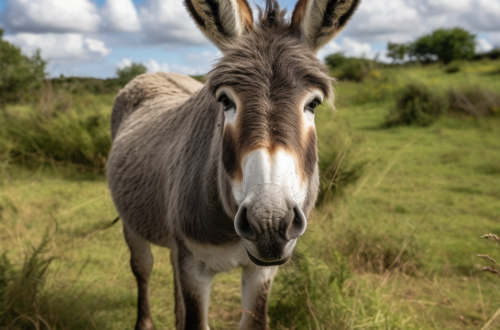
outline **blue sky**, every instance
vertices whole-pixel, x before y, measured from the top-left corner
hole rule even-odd
[[[202,74],[208,71],[211,65],[220,53],[198,30],[188,15],[180,0],[0,0],[0,28],[5,29],[5,39],[19,46],[25,54],[30,54],[36,49],[40,49],[43,57],[49,62],[50,75],[113,77],[117,68],[135,62],[144,63],[150,72],[161,71],[172,71],[187,74]],[[319,52],[318,57],[322,58],[329,53],[342,51],[349,55],[384,58],[387,41],[406,42],[440,27],[463,27],[478,34],[478,50],[485,51],[500,45],[500,0],[364,0],[353,19],[339,37]],[[295,4],[293,0],[279,0],[283,6],[292,11]],[[264,4],[262,0],[250,1],[253,7]]]

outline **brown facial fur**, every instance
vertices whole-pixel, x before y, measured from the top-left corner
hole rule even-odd
[[[207,84],[214,94],[220,87],[229,87],[238,99],[237,119],[234,125],[226,125],[223,137],[223,165],[234,181],[239,181],[243,178],[242,163],[246,155],[257,149],[265,149],[271,154],[281,149],[296,157],[304,182],[313,175],[317,161],[316,138],[314,128],[307,126],[304,121],[303,106],[304,98],[313,89],[319,89],[328,99],[332,94],[331,81],[322,65],[311,52],[304,51],[304,44],[290,30],[288,24],[284,24],[281,12],[273,14],[273,24],[268,21],[258,25],[253,31],[242,37],[207,76]]]

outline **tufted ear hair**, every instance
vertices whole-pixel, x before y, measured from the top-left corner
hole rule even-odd
[[[184,0],[185,5],[194,20],[200,29],[205,35],[209,39],[223,52],[230,47],[232,41],[249,30],[253,29],[253,19],[252,12],[247,0]]]
[[[360,4],[361,0],[299,0],[296,5],[293,13],[291,25],[292,29],[298,30],[302,33],[310,47],[315,53],[320,50],[323,46],[336,36],[345,26]]]

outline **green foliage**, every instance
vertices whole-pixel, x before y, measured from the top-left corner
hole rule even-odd
[[[430,62],[435,60],[439,60],[446,64],[450,63],[454,60],[467,60],[472,58],[475,53],[475,35],[461,28],[446,29],[442,28],[434,31],[430,34],[421,37],[411,44],[409,53],[421,62]]]
[[[47,232],[41,243],[28,254],[25,257],[23,266],[20,270],[16,270],[10,262],[5,253],[0,257],[0,325],[4,325],[9,329],[39,329],[42,324],[47,325],[47,321],[39,315],[42,308],[43,309],[46,302],[41,292],[44,284],[47,270],[53,259],[45,257],[44,253],[50,240]]]
[[[448,94],[449,112],[453,114],[476,117],[495,116],[500,116],[500,93],[477,86],[467,86],[469,87],[453,88],[449,90]]]
[[[392,58],[393,62],[400,61],[404,60],[406,55],[408,55],[409,50],[409,46],[406,44],[401,44],[389,42],[387,48],[388,52],[387,53],[387,57]]]
[[[462,63],[459,61],[453,61],[445,67],[444,71],[449,74],[453,74],[461,71]]]
[[[348,58],[342,53],[344,52],[338,52],[329,55],[325,58],[325,62],[327,66],[329,66],[330,69],[334,69],[340,67],[345,64],[348,60]]]
[[[144,74],[147,72],[147,68],[142,64],[138,63],[132,63],[131,65],[123,68],[118,68],[116,72],[116,73],[118,77],[118,82],[123,86],[125,85],[138,75]]]
[[[280,272],[278,276],[269,307],[269,314],[272,329],[310,329],[312,325],[320,325],[322,329],[344,329],[348,327],[352,312],[348,311],[345,300],[349,300],[349,290],[345,287],[346,282],[351,276],[348,263],[335,251],[336,262],[330,267],[320,260],[303,256],[298,263],[297,269]]]
[[[482,60],[487,59],[496,60],[500,58],[500,48],[496,47],[491,50],[487,52],[477,54],[472,58],[475,60]]]
[[[320,173],[320,190],[318,196],[318,206],[331,202],[334,198],[338,198],[343,196],[347,188],[357,182],[362,175],[366,164],[364,161],[360,161],[353,150],[352,142],[351,138],[346,133],[339,129],[336,133],[323,138],[320,143],[318,152],[319,162],[318,164]]]
[[[41,84],[45,78],[45,70],[46,62],[40,56],[40,51],[35,52],[31,57],[24,56],[19,48],[2,39],[3,34],[3,30],[0,29],[0,106],[5,106],[6,103],[11,103],[20,101],[33,95],[36,90],[40,88]]]
[[[83,108],[75,108],[71,106],[71,101],[66,95],[60,99],[42,101],[38,104],[40,108],[24,112],[11,111],[7,110],[0,114],[0,126],[5,128],[0,133],[0,156],[7,157],[10,161],[35,164],[46,163],[55,163],[74,164],[82,171],[103,172],[107,156],[111,146],[109,112],[103,113],[91,103],[86,103],[84,98],[79,98],[79,105]]]
[[[325,58],[325,62],[329,67],[333,76],[341,80],[345,80],[349,81],[360,82],[367,78],[372,70],[374,66],[373,61],[361,58],[347,57],[344,56],[343,53],[335,53],[330,55]]]
[[[82,77],[60,77],[50,79],[50,82],[55,91],[68,93],[78,95],[92,94],[96,95],[100,95],[104,94],[109,95],[114,94],[115,96],[123,86],[121,82],[116,78],[102,79]]]
[[[391,111],[386,119],[385,124],[388,127],[400,125],[411,125],[426,126],[430,124],[446,110],[446,105],[442,100],[442,98],[425,85],[417,84],[409,84],[396,95],[396,105]]]

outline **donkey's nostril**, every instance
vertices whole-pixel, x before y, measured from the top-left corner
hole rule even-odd
[[[235,229],[238,235],[239,235],[243,238],[249,240],[254,240],[255,238],[255,233],[247,217],[247,208],[243,206],[238,210],[235,220]]]
[[[304,214],[298,205],[293,208],[294,213],[294,217],[286,232],[286,238],[287,240],[291,240],[297,238],[302,235],[305,231],[307,225],[307,221],[305,216]]]

